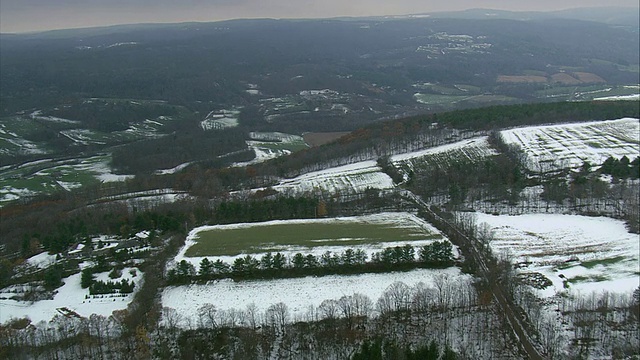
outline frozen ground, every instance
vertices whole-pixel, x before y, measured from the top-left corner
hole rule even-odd
[[[466,156],[468,158],[473,159],[497,154],[497,152],[489,145],[487,136],[483,136],[453,143],[426,149],[419,151],[395,155],[391,158],[394,163],[399,163],[437,154],[462,151]]]
[[[608,101],[615,101],[622,100],[635,101],[640,100],[640,94],[634,94],[632,95],[627,95],[611,96],[594,98],[593,100]]]
[[[640,119],[624,118],[623,119],[571,124],[525,127],[501,131],[502,137],[507,144],[512,144],[521,148],[526,156],[526,166],[533,171],[551,171],[569,167],[579,167],[585,161],[595,164],[601,164],[607,158],[611,156],[618,158],[626,156],[632,159],[640,155]]]
[[[231,108],[233,109],[217,110],[211,111],[205,118],[205,119],[201,121],[200,125],[203,130],[220,130],[224,129],[238,126],[238,117],[240,112],[239,108]]]
[[[387,174],[383,173],[375,161],[365,161],[309,173],[290,179],[285,179],[272,188],[282,193],[293,195],[298,195],[320,193],[328,193],[332,194],[341,193],[363,193],[367,188],[380,189],[390,189],[394,187],[393,181]]]
[[[550,296],[568,289],[584,293],[595,291],[625,292],[631,291],[640,286],[640,243],[638,235],[629,233],[622,221],[604,217],[591,217],[572,215],[560,215],[536,214],[513,216],[497,216],[478,213],[477,224],[486,223],[495,233],[495,239],[490,243],[495,254],[507,252],[513,256],[515,263],[530,262],[529,266],[521,267],[520,272],[540,272],[553,282],[553,287],[548,288],[541,293],[545,296]]]
[[[369,188],[382,190],[395,188],[393,181],[387,174],[382,172],[376,161],[369,160],[307,173],[291,179],[284,179],[277,185],[271,188],[286,195],[297,196],[308,194],[348,194],[361,193]],[[478,159],[496,154],[496,151],[491,148],[485,136],[418,151],[395,155],[391,157],[391,161],[397,166],[404,166],[411,168],[424,161],[448,161],[459,158]]]
[[[397,213],[383,213],[365,216],[325,219],[285,220],[281,220],[258,223],[245,223],[226,225],[204,226],[193,229],[189,234],[184,245],[172,262],[168,263],[168,268],[174,267],[178,262],[185,260],[193,265],[198,269],[200,263],[205,257],[212,261],[219,259],[231,265],[236,258],[249,255],[260,258],[265,252],[260,249],[247,249],[246,253],[235,256],[214,256],[191,257],[185,256],[187,249],[195,244],[199,232],[215,229],[228,229],[265,226],[280,224],[307,223],[359,223],[386,224],[415,230],[419,232],[424,232],[425,236],[442,234],[430,224],[410,213],[400,212]],[[371,254],[380,251],[386,247],[399,246],[409,244],[415,247],[431,244],[435,239],[417,239],[397,242],[383,242],[372,244],[341,246],[323,246],[321,241],[315,242],[316,246],[311,247],[301,246],[283,246],[279,252],[286,256],[291,257],[297,253],[310,254],[319,256],[328,251],[335,253],[340,253],[349,248],[356,250],[361,249],[365,251],[370,258]],[[272,247],[267,238],[264,244]],[[458,255],[457,249],[454,247],[454,256]],[[445,239],[444,235],[442,238],[437,240]]]
[[[56,259],[56,254],[51,255],[46,251],[28,258],[25,262],[28,265],[40,268],[45,268],[55,263]]]
[[[251,304],[255,305],[257,310],[262,314],[269,306],[282,302],[286,304],[290,312],[290,320],[303,319],[311,306],[317,307],[325,300],[332,299],[336,300],[343,296],[358,293],[367,296],[375,303],[391,283],[399,281],[411,287],[420,282],[427,284],[433,283],[435,277],[442,274],[452,280],[457,279],[466,279],[469,275],[463,275],[457,267],[446,269],[419,269],[406,272],[396,272],[381,274],[363,274],[348,276],[336,276],[310,277],[264,281],[248,281],[236,282],[229,280],[213,281],[205,285],[189,285],[166,288],[162,294],[162,306],[175,309],[186,320],[180,325],[187,326],[188,321],[194,325],[198,323],[198,308],[206,304],[213,304],[218,311],[228,311],[232,309],[243,311]]]
[[[132,280],[136,284],[133,293],[122,296],[118,295],[103,295],[89,296],[89,289],[82,289],[80,285],[81,273],[75,274],[62,280],[65,284],[56,290],[57,292],[52,300],[44,300],[33,302],[28,302],[12,300],[0,300],[0,323],[4,323],[11,318],[18,318],[29,317],[34,324],[43,321],[48,322],[57,314],[63,313],[62,308],[67,308],[84,317],[88,317],[92,314],[99,314],[107,317],[115,310],[125,309],[132,300],[134,295],[139,288],[143,273],[134,268],[124,268],[122,272],[122,277],[117,279],[109,279],[106,273],[95,274],[98,280],[109,280],[118,281],[122,279]],[[0,292],[0,297],[10,297],[16,294]],[[135,270],[136,276],[132,276],[131,270]]]
[[[124,181],[134,176],[132,175],[118,175],[113,173],[109,165],[110,155],[105,154],[86,158],[58,160],[47,159],[10,167],[3,168],[0,174],[0,206],[6,202],[43,193],[49,193],[63,189],[73,189],[90,183]]]

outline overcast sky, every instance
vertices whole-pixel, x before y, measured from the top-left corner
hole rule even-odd
[[[229,19],[266,17],[275,18],[298,18],[377,15],[395,15],[476,8],[486,8],[512,10],[531,10],[546,11],[580,7],[611,6],[638,7],[638,0],[562,0],[487,0],[483,1],[465,0],[325,0],[318,1],[308,0],[0,0],[0,32],[21,32],[134,23],[202,21],[212,21]]]

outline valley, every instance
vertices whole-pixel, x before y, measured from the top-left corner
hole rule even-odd
[[[355,359],[376,343],[394,359],[433,345],[444,359],[632,358],[638,355],[640,260],[640,104],[638,100],[638,32],[630,26],[552,18],[487,20],[484,15],[470,19],[429,17],[304,20],[240,20],[1,36],[0,113],[0,358],[126,358],[131,352],[144,359],[199,358]]]

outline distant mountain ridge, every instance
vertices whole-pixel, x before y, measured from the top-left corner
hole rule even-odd
[[[477,8],[460,11],[451,11],[400,15],[349,17],[341,17],[327,18],[333,20],[378,20],[382,21],[403,19],[422,18],[475,19],[501,19],[527,21],[554,19],[565,19],[597,22],[611,25],[630,26],[638,27],[640,23],[640,8],[616,7],[585,7],[546,12],[540,11],[517,11]],[[146,29],[186,26],[200,24],[204,25],[217,23],[222,24],[230,22],[245,21],[278,20],[266,19],[239,19],[205,22],[159,23],[146,23],[67,29],[52,30],[17,34],[11,33],[0,33],[1,36],[27,36],[53,38],[64,38],[78,36],[81,32],[82,36],[95,36]],[[292,19],[285,20],[324,20],[320,18],[306,19]]]
[[[455,18],[478,19],[499,19],[524,20],[567,19],[598,22],[613,25],[638,26],[640,21],[639,8],[615,7],[592,7],[590,8],[575,8],[549,12],[533,11],[522,12],[479,8],[452,12],[440,12],[423,14],[435,18]]]

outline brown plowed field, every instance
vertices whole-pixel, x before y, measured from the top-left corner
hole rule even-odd
[[[303,139],[308,145],[312,147],[316,147],[333,141],[343,136],[348,134],[350,132],[329,132],[315,133],[311,132],[313,133],[308,133],[303,135]]]

